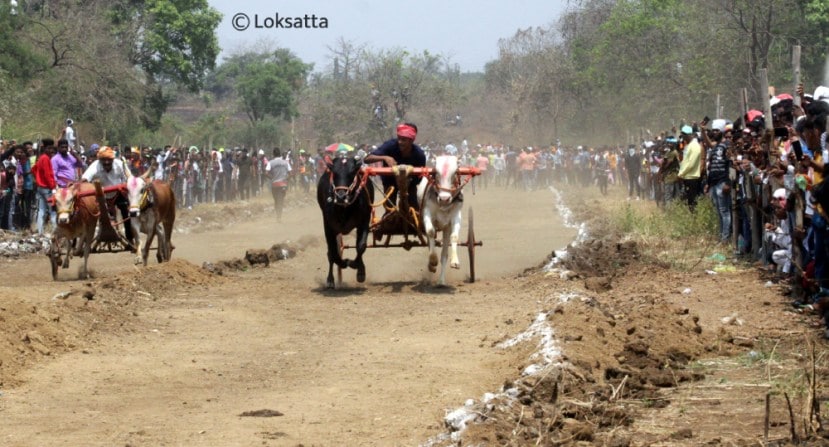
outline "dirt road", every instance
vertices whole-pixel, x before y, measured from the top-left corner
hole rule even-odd
[[[503,350],[494,345],[526,328],[554,292],[523,283],[519,273],[538,264],[553,250],[565,246],[575,233],[561,225],[551,191],[520,192],[488,189],[466,197],[465,206],[474,208],[475,232],[485,245],[477,250],[477,283],[467,283],[467,255],[461,252],[462,270],[448,272],[449,289],[431,287],[425,249],[374,249],[367,252],[367,283],[356,284],[353,270],[344,272],[345,288],[332,292],[323,289],[326,269],[320,212],[312,202],[291,210],[281,225],[265,213],[215,231],[174,235],[174,262],[144,270],[133,266],[131,254],[93,255],[90,259],[96,295],[89,303],[76,294],[64,300],[51,299],[57,292],[84,287],[86,282],[71,279],[75,267],[61,273],[61,281],[51,282],[47,259],[39,257],[2,263],[5,279],[0,291],[6,300],[0,310],[0,345],[0,369],[4,370],[0,387],[0,444],[12,446],[174,445],[237,446],[268,445],[417,445],[442,432],[445,412],[461,406],[465,400],[496,390],[525,364],[529,348]],[[198,268],[203,262],[242,257],[247,248],[262,248],[307,236],[316,242],[290,260],[217,277]],[[272,417],[240,416],[258,410],[273,410]]]

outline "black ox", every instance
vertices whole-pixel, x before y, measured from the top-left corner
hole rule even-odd
[[[362,257],[366,249],[371,218],[371,209],[374,192],[372,187],[367,187],[367,177],[361,173],[362,158],[354,156],[341,155],[327,163],[327,171],[320,178],[317,191],[317,200],[322,212],[327,248],[327,257],[330,264],[326,284],[327,288],[334,288],[333,265],[335,264],[341,268],[357,268],[357,281],[361,283],[365,281],[365,267]],[[342,259],[341,236],[348,234],[355,229],[357,230],[357,257],[353,260]]]

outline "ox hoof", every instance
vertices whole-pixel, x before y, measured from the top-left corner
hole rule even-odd
[[[334,289],[335,287],[334,281],[327,281],[326,284],[326,288],[329,289]]]
[[[458,262],[452,262],[454,263],[450,263],[450,267],[454,269],[460,269],[460,263]]]
[[[438,262],[438,258],[436,254],[430,254],[429,259],[428,267],[430,272],[435,273],[437,269]]]
[[[365,271],[358,271],[357,276],[356,274],[356,279],[358,283],[362,283],[365,282],[366,276],[366,275]]]
[[[137,265],[142,264],[143,262],[143,260],[141,256],[136,256],[134,259],[134,264]]]

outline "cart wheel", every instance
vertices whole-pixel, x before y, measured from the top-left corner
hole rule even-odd
[[[475,277],[475,249],[476,243],[474,231],[473,212],[471,207],[468,214],[468,221],[467,246],[469,257],[469,262],[470,282],[474,283],[476,278]]]
[[[337,238],[338,252],[341,260],[344,252],[343,236],[338,233]],[[337,287],[340,287],[342,284],[342,268],[338,264],[337,269]]]

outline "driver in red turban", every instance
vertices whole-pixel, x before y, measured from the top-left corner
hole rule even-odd
[[[418,129],[416,125],[411,123],[402,123],[397,126],[397,138],[388,140],[365,157],[364,163],[383,162],[386,166],[393,167],[399,164],[409,165],[415,167],[426,167],[426,154],[418,145],[414,144]],[[416,188],[419,178],[412,175],[409,180],[408,197],[410,205],[418,210]],[[386,191],[395,185],[395,180],[393,176],[382,176],[382,182]],[[395,203],[397,191],[389,198]]]

